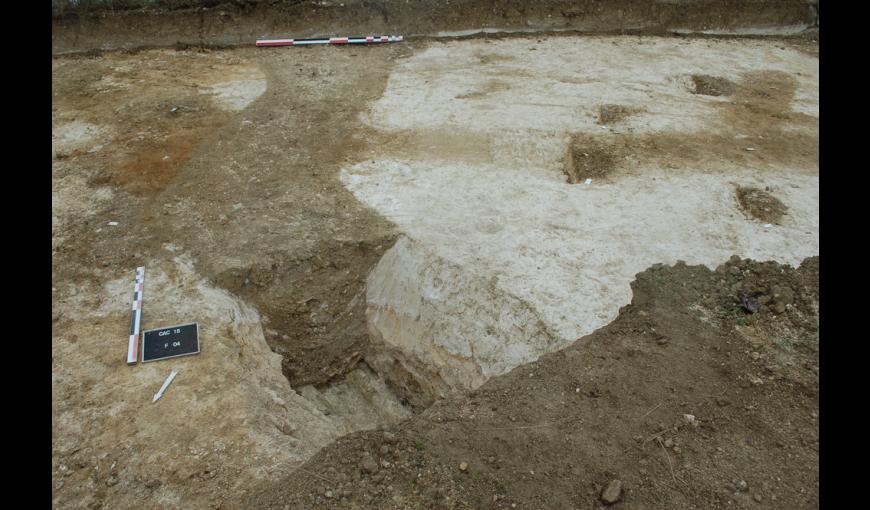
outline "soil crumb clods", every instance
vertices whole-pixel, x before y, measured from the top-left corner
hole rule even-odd
[[[737,200],[741,208],[752,217],[767,223],[778,224],[787,212],[787,207],[778,199],[766,191],[751,187],[738,187],[736,191]]]

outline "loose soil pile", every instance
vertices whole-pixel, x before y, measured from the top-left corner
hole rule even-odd
[[[615,508],[818,508],[818,257],[807,259],[796,269],[774,263],[761,263],[735,258],[712,271],[702,266],[655,266],[640,274],[632,285],[634,298],[614,322],[568,348],[496,378],[470,394],[440,402],[418,416],[391,429],[354,434],[321,451],[291,478],[267,486],[245,503],[248,508],[596,508],[610,503]],[[750,313],[739,304],[746,292],[777,304]]]

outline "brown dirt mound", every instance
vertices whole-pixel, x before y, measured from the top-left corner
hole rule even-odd
[[[778,199],[768,192],[760,189],[749,187],[738,187],[736,191],[736,198],[741,208],[750,216],[766,223],[778,223],[787,212],[787,207]]]
[[[654,266],[636,277],[633,300],[611,324],[567,348],[493,379],[471,394],[437,403],[422,414],[391,429],[349,435],[322,451],[289,479],[266,487],[247,501],[245,508],[599,508],[603,502],[617,500],[613,508],[759,508],[818,508],[818,256],[807,260],[797,269],[773,263],[761,263],[735,258],[713,271],[701,266]],[[737,294],[746,293],[784,305],[765,306],[751,314],[741,307]]]

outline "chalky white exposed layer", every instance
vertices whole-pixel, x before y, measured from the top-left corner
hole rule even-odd
[[[368,123],[381,130],[430,129],[446,128],[497,133],[502,130],[578,131],[601,132],[610,128],[596,124],[599,104],[616,104],[643,107],[646,111],[628,119],[622,129],[637,132],[716,130],[718,119],[715,103],[729,99],[686,94],[686,84],[693,73],[739,78],[740,73],[762,70],[788,72],[799,82],[791,108],[796,111],[818,116],[818,60],[770,42],[746,41],[684,40],[666,38],[550,38],[538,43],[533,39],[513,39],[487,43],[480,41],[457,42],[435,46],[403,63],[390,78],[386,92],[366,117]],[[456,97],[486,91],[494,81],[508,86],[472,99],[463,99]]]
[[[220,108],[231,111],[241,111],[262,95],[267,90],[267,81],[265,75],[254,65],[243,65],[232,69],[225,77],[225,81],[209,84],[205,82],[200,92],[211,96]]]
[[[658,262],[717,265],[733,254],[794,264],[818,252],[818,168],[786,168],[767,163],[762,171],[722,162],[705,163],[703,168],[664,169],[643,161],[632,162],[631,171],[610,183],[567,185],[560,166],[571,133],[678,133],[721,132],[724,128],[715,103],[729,99],[687,93],[690,74],[725,76],[738,81],[743,71],[784,71],[799,82],[791,109],[818,116],[818,60],[770,42],[607,38],[554,38],[544,41],[520,40],[457,42],[435,46],[403,62],[391,77],[385,93],[364,118],[376,130],[408,136],[416,149],[372,154],[365,162],[343,169],[342,180],[356,196],[395,222],[408,238],[395,245],[369,277],[369,325],[378,340],[434,371],[452,387],[478,386],[489,377],[563,346],[609,322],[630,299],[630,282],[635,274]],[[768,187],[791,211],[781,225],[769,227],[746,217],[737,206],[734,192],[736,185]],[[615,128],[596,124],[598,107],[604,103],[640,107],[642,111]],[[481,140],[478,158],[459,143],[437,144],[438,133],[450,133],[449,140]]]

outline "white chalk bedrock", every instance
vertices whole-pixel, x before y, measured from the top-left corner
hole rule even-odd
[[[631,160],[630,171],[588,186],[567,184],[560,165],[572,133],[602,134],[596,118],[601,103],[638,107],[640,112],[604,133],[719,133],[728,128],[714,106],[727,98],[692,95],[677,77],[686,72],[739,78],[739,73],[763,70],[787,71],[798,81],[791,110],[818,116],[818,59],[767,42],[659,39],[555,38],[536,43],[532,53],[527,41],[458,41],[430,48],[402,62],[391,77],[384,95],[363,118],[375,129],[410,137],[413,147],[376,149],[364,162],[342,169],[342,180],[355,196],[397,224],[405,235],[385,255],[368,279],[368,318],[373,340],[383,348],[369,361],[380,371],[403,370],[432,396],[480,385],[488,378],[564,346],[608,323],[631,298],[630,283],[637,273],[656,263],[672,264],[678,260],[715,267],[732,255],[797,264],[805,257],[818,254],[818,162],[800,168],[766,160],[755,168],[722,159],[698,163],[698,168],[663,168],[658,161]],[[782,224],[768,228],[744,215],[734,198],[736,185],[766,187],[790,209]],[[463,145],[437,143],[439,138],[468,141]]]

